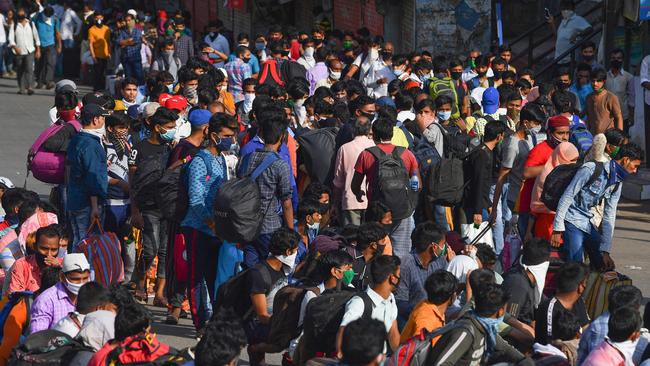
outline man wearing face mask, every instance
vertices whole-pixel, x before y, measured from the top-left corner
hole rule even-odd
[[[562,19],[559,25],[556,25],[554,17],[548,17],[547,20],[552,32],[557,36],[555,46],[555,60],[559,57],[575,44],[578,39],[583,36],[592,32],[592,25],[584,18],[575,13],[575,6],[573,0],[562,0],[560,4]],[[566,55],[564,59],[560,60],[558,64],[566,64],[570,63],[570,55]]]
[[[165,39],[161,44],[161,50],[159,56],[153,63],[151,67],[152,71],[166,71],[170,73],[173,77],[173,81],[176,82],[177,78],[178,71],[183,64],[181,60],[175,53],[175,42],[171,39]]]
[[[360,225],[357,240],[356,252],[361,254],[354,259],[353,267],[355,275],[352,283],[356,289],[365,289],[371,283],[370,270],[370,265],[374,260],[385,253],[385,247],[390,244],[390,239],[386,230],[382,225],[376,222],[370,222]]]
[[[182,65],[186,64],[189,59],[194,57],[194,47],[193,40],[191,34],[192,33],[188,34],[184,18],[176,18],[175,21],[175,28],[174,39],[176,52],[176,56],[180,59]]]
[[[176,134],[176,121],[179,115],[164,107],[159,107],[150,119],[151,134],[148,138],[133,146],[132,156],[135,163],[130,167],[131,216],[132,225],[142,230],[143,246],[142,262],[137,266],[136,277],[137,281],[136,298],[141,299],[146,299],[145,284],[145,274],[156,256],[158,257],[158,265],[156,289],[154,304],[168,305],[164,297],[165,277],[165,268],[167,248],[168,222],[162,216],[155,193],[157,179],[153,182],[145,178],[159,173],[168,159],[170,145]]]
[[[57,17],[54,16],[54,11],[52,7],[48,6],[40,13],[36,17],[34,22],[37,30],[40,42],[41,56],[38,60],[36,67],[37,90],[46,86],[48,90],[54,88],[54,69],[56,65],[56,60],[57,54],[60,54],[62,49],[62,43],[59,31],[60,29],[60,23]]]
[[[590,41],[586,41],[581,47],[581,57],[582,61],[591,67],[591,70],[603,69],[605,67],[596,61],[597,54],[597,50],[595,42]]]
[[[271,238],[266,259],[253,266],[248,273],[248,283],[250,287],[249,292],[254,312],[254,316],[248,322],[245,327],[249,345],[247,349],[251,365],[259,365],[264,359],[265,352],[260,345],[267,341],[267,336],[270,329],[270,323],[273,312],[273,304],[275,295],[280,289],[288,284],[288,276],[294,271],[300,237],[298,233],[288,228],[280,228],[274,232]]]
[[[69,253],[64,259],[62,265],[62,271],[60,275],[60,282],[41,293],[36,299],[33,304],[31,309],[30,334],[49,329],[71,312],[75,311],[77,296],[81,287],[90,280],[90,266],[84,254],[78,253]]]
[[[73,249],[85,237],[92,222],[97,220],[101,223],[103,218],[102,205],[108,194],[107,157],[102,144],[105,134],[105,122],[106,110],[95,104],[84,105],[81,115],[82,129],[71,140],[67,150],[66,161],[66,194],[68,199],[66,209],[73,235],[72,245]]]
[[[307,250],[319,232],[322,216],[320,212],[321,204],[313,200],[308,200],[306,201],[300,202],[296,215],[297,223],[295,229],[300,235],[301,239],[299,246],[297,261],[299,263],[304,260],[307,254]]]
[[[111,55],[111,46],[110,42],[111,38],[110,32],[110,28],[104,24],[104,16],[99,12],[94,14],[94,21],[92,25],[88,30],[89,51],[93,60],[93,70],[94,76],[93,89],[96,91],[105,89],[105,73],[108,61]]]
[[[605,132],[609,128],[623,129],[623,119],[619,99],[611,92],[606,89],[605,85],[607,78],[607,73],[602,68],[591,72],[591,84],[594,92],[587,97],[585,103],[585,111],[587,123],[590,132],[594,135]]]
[[[392,42],[385,42],[382,47],[380,52],[380,56],[377,60],[373,62],[364,79],[360,80],[366,86],[368,95],[377,99],[388,95],[387,85],[396,78],[392,68],[392,60],[394,49]]]
[[[139,85],[144,84],[144,77],[142,67],[141,55],[142,31],[135,27],[136,23],[135,17],[131,14],[126,14],[123,19],[126,23],[126,27],[119,32],[117,39],[119,45],[121,49],[120,54],[121,62],[124,68],[125,76],[128,77],[135,77]]]
[[[360,41],[363,52],[358,55],[351,64],[345,77],[346,80],[356,77],[357,80],[363,80],[369,71],[375,61],[379,60],[380,55],[379,50],[384,41],[383,37],[379,36],[376,36],[372,39],[367,38]]]
[[[220,19],[208,22],[207,33],[203,40],[211,47],[214,52],[209,54],[209,58],[214,60],[213,66],[219,68],[223,67],[230,53],[230,47],[226,38],[221,34],[224,28],[223,23]]]
[[[372,310],[371,314],[371,318],[382,322],[388,335],[387,340],[388,345],[394,352],[399,344],[400,336],[397,322],[398,310],[393,292],[398,288],[401,278],[401,272],[400,268],[401,262],[399,257],[392,255],[381,256],[372,262],[370,270],[373,284],[360,294],[351,298],[345,306],[345,312],[336,338],[337,352],[339,359],[342,355],[342,346],[343,334],[347,325],[356,320],[363,317],[367,303],[370,302]]]
[[[251,67],[248,63],[252,57],[249,49],[244,46],[238,46],[236,50],[236,58],[233,60],[225,64],[225,69],[228,74],[228,91],[233,95],[235,104],[244,100],[243,85],[244,80],[252,76],[252,71]]]
[[[316,48],[314,46],[314,39],[307,38],[302,41],[302,56],[296,61],[308,70],[315,66],[316,62],[314,56]]]
[[[330,88],[337,82],[341,79],[341,73],[343,69],[343,65],[340,60],[336,59],[331,59],[327,61],[328,76],[324,79],[322,79],[316,83],[315,88],[316,89],[323,86]]]
[[[237,123],[234,117],[219,112],[210,118],[206,137],[207,147],[197,153],[189,164],[188,175],[188,189],[189,205],[187,214],[181,223],[181,230],[185,239],[190,275],[188,290],[191,312],[196,329],[201,329],[212,316],[211,307],[207,299],[215,299],[214,287],[207,285],[215,282],[219,250],[221,242],[217,237],[218,229],[213,221],[212,206],[218,190],[227,179],[225,162],[221,153],[229,151],[236,140]],[[201,109],[192,112],[192,119],[198,118],[195,114],[206,116],[210,113]],[[178,308],[172,315],[177,323],[182,300],[177,304],[171,304]],[[207,291],[209,298],[203,296]]]
[[[624,128],[624,131],[629,131],[630,126],[634,123],[635,90],[634,81],[634,77],[630,73],[623,69],[623,64],[625,56],[623,50],[617,48],[610,52],[610,68],[607,74],[607,79],[605,84],[605,88],[617,96],[620,105]]]
[[[424,285],[428,277],[440,269],[446,269],[448,263],[455,255],[454,251],[449,248],[446,242],[445,234],[437,224],[431,221],[427,221],[417,225],[411,236],[413,251],[402,258],[401,269],[401,279],[395,295],[399,312],[398,322],[403,326],[409,318],[409,315],[419,303],[427,297]]]
[[[32,86],[34,74],[34,60],[41,59],[40,42],[39,35],[34,23],[27,17],[25,8],[18,8],[16,11],[16,19],[13,26],[9,26],[9,34],[8,38],[9,44],[15,57],[14,66],[17,72],[17,81],[19,89],[18,95],[26,93],[29,95],[33,94]]]
[[[59,250],[59,244],[60,236],[58,224],[53,224],[41,228],[36,231],[36,240],[34,254],[17,259],[12,268],[11,273],[8,290],[4,292],[9,295],[14,292],[21,291],[25,291],[38,292],[41,285],[41,274],[44,269],[50,266],[60,266],[63,259],[57,258]]]
[[[631,143],[622,146],[614,159],[607,163],[587,162],[580,167],[559,201],[553,226],[553,234],[550,242],[556,247],[560,247],[563,239],[563,250],[566,254],[568,261],[582,262],[583,256],[583,249],[587,251],[591,264],[596,268],[603,270],[614,270],[614,263],[610,255],[615,222],[616,208],[621,195],[622,183],[630,174],[636,173],[644,154],[640,147]],[[604,201],[603,219],[599,228],[595,227],[590,220],[593,215],[589,210]],[[595,179],[590,178],[595,175]]]

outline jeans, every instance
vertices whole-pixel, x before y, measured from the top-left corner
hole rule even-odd
[[[496,255],[499,255],[504,247],[505,229],[506,224],[511,220],[512,216],[507,200],[509,184],[505,183],[502,188],[501,196],[497,206],[496,218],[492,230],[494,239]],[[493,201],[496,186],[492,185],[490,192],[490,199]]]
[[[244,253],[244,264],[246,268],[251,268],[255,265],[268,257],[269,253],[269,246],[272,235],[272,233],[267,234],[260,234],[258,238],[252,242],[247,244],[243,249]]]
[[[17,80],[18,86],[20,91],[24,91],[32,88],[34,75],[34,52],[26,55],[16,55],[15,58],[15,62],[14,62],[17,75]]]
[[[393,248],[393,254],[401,259],[410,254],[412,244],[411,241],[411,234],[415,227],[414,219],[412,215],[411,216],[403,219],[394,221],[390,236]]]
[[[57,54],[55,45],[51,45],[53,46],[41,47],[41,57],[38,61],[36,71],[37,82],[40,84],[46,84],[54,81],[54,75],[56,64]]]
[[[8,70],[5,67],[4,58],[5,52],[7,48],[7,43],[0,43],[0,73],[4,73]]]
[[[71,253],[77,252],[76,249],[80,242],[87,237],[91,223],[90,218],[91,210],[90,206],[82,209],[74,211],[67,211],[68,218],[72,232],[73,237],[71,243],[72,241],[72,251],[68,251]],[[100,223],[102,226],[104,220],[102,207],[100,206],[99,210],[100,214]],[[96,231],[99,228],[95,227]]]
[[[192,228],[185,227],[181,228],[185,240],[187,257],[189,267],[188,296],[192,316],[196,329],[200,329],[211,319],[213,311],[212,303],[216,298],[215,284],[217,269],[218,259],[221,242],[218,238],[210,236],[198,230]]]
[[[142,258],[137,267],[137,271],[138,279],[143,279],[151,266],[156,256],[158,257],[157,272],[157,278],[161,279],[165,278],[166,259],[168,239],[167,240],[168,232],[167,222],[160,213],[153,211],[143,211],[142,215],[144,222],[144,229],[142,232]]]
[[[348,225],[354,225],[358,226],[362,223],[364,216],[365,210],[342,210],[342,216],[341,218],[343,226]]]
[[[141,59],[128,60],[123,58],[122,63],[124,70],[125,77],[133,77],[138,81],[138,85],[144,85],[144,76],[142,66]]]
[[[563,235],[564,244],[563,249],[567,262],[583,262],[583,249],[587,251],[591,266],[595,268],[602,268],[603,264],[602,253],[600,252],[601,236],[597,229],[592,226],[591,224],[589,233],[584,232],[569,222],[565,221],[565,231]]]
[[[122,229],[130,215],[130,205],[111,205],[106,207],[104,230],[117,233],[121,240],[122,248],[122,259],[124,264],[125,282],[131,282],[136,262],[136,257],[135,242],[122,239],[128,235]]]

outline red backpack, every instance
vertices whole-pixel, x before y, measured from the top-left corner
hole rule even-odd
[[[188,361],[185,355],[168,345],[158,341],[155,334],[150,333],[145,335],[139,335],[128,337],[117,345],[109,354],[106,359],[106,364],[115,366],[126,365],[181,365]]]

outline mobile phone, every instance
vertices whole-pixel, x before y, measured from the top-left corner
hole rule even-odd
[[[546,20],[548,20],[552,17],[551,14],[550,10],[548,8],[544,8],[544,16]]]

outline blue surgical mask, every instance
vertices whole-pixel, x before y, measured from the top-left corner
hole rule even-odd
[[[266,45],[266,44],[262,42],[259,42],[255,44],[255,48],[260,51],[265,49]]]
[[[240,150],[240,147],[238,143],[237,142],[233,142],[230,147],[229,152],[234,155],[238,155]]]
[[[175,135],[176,135],[176,128],[171,128],[173,129],[166,130],[165,133],[161,134],[160,133],[160,137],[163,141],[168,142],[172,141],[173,140]]]
[[[66,256],[67,252],[67,248],[60,248],[57,256],[59,258],[64,258]]]
[[[404,70],[398,69],[394,69],[393,72],[396,77],[397,77],[401,76],[404,72]]]
[[[615,160],[611,160],[610,165],[610,177],[609,175],[608,185],[615,184],[615,183],[624,181],[628,177],[630,173],[624,168]]]
[[[438,119],[442,121],[446,121],[450,119],[452,113],[450,112],[452,111],[438,111],[437,114]]]
[[[309,240],[310,244],[312,242],[318,234],[319,233],[320,223],[316,222],[311,224],[307,224],[307,233]]]
[[[218,150],[221,151],[230,151],[230,149],[233,144],[232,138],[228,137],[224,137],[226,138],[220,138],[216,145]]]
[[[173,83],[166,86],[168,90],[169,93],[173,93],[174,88],[174,84]]]

